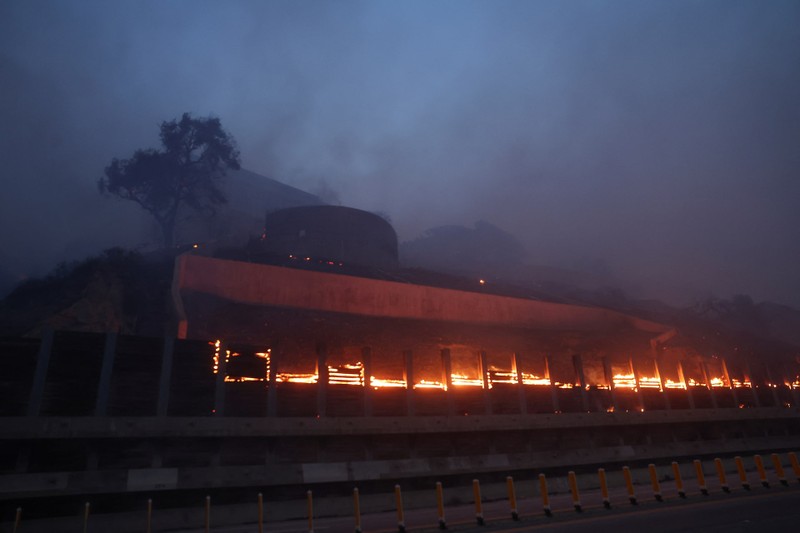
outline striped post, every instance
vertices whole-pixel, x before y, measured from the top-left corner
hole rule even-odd
[[[639,505],[635,494],[631,473],[629,467],[625,466],[622,468],[625,481],[630,503],[633,505]]]
[[[702,464],[700,460],[694,460],[693,462],[695,469],[698,486],[699,490],[704,496],[708,496],[709,494],[705,480]]]
[[[720,458],[715,458],[714,461],[720,484],[721,489],[726,493],[730,493],[730,488],[727,481],[722,461]]]
[[[360,501],[359,492],[358,488],[354,488],[353,491],[354,518],[355,522],[355,533],[362,533],[361,517],[360,508]]]
[[[611,507],[607,483],[605,470],[602,468],[598,468],[598,475],[602,498],[603,505],[605,509],[610,509]]]
[[[800,463],[795,453],[796,452],[791,452],[788,454],[793,471],[799,483],[800,481]]]
[[[754,457],[754,459],[762,486],[766,488],[770,488],[762,458],[760,455],[756,454]]]
[[[777,453],[772,453],[771,458],[775,471],[781,484],[782,485],[788,487],[788,482],[785,475],[785,472],[779,457]]]
[[[258,529],[258,533],[263,533],[263,520],[264,516],[263,509],[263,494],[258,492],[257,497],[257,511]]]
[[[90,503],[86,502],[84,507],[83,526],[83,533],[87,533],[88,529],[88,523],[90,512]]]
[[[582,512],[582,506],[580,501],[579,492],[577,484],[576,476],[574,471],[568,471],[568,478],[573,504],[575,511],[579,513]]]
[[[311,490],[307,490],[307,506],[308,528],[308,533],[314,533],[313,524],[313,494]]]
[[[394,490],[397,515],[397,524],[399,533],[405,533],[406,529],[405,525],[404,516],[402,497],[400,485],[395,485]]]
[[[475,508],[475,512],[476,522],[479,526],[485,525],[485,522],[482,510],[482,504],[481,493],[479,481],[480,480],[474,479],[472,483]]]
[[[509,476],[506,479],[508,496],[510,507],[511,516],[513,521],[519,521],[519,516],[517,508],[517,504],[513,477]]]
[[[205,527],[204,528],[205,533],[210,533],[210,513],[211,499],[208,494],[205,499],[204,522]]]
[[[663,502],[663,499],[661,491],[657,473],[655,465],[651,463],[648,467],[649,474],[653,491],[654,498],[659,502]]]
[[[539,479],[540,493],[542,500],[544,513],[546,517],[551,517],[552,513],[549,501],[548,489],[545,474],[540,473],[538,477]]]
[[[447,529],[444,509],[443,490],[441,482],[436,482],[437,509],[438,513],[438,526],[441,531]]]
[[[739,455],[734,458],[737,469],[742,487],[743,489],[748,491],[750,490],[750,486],[742,459]]]
[[[681,499],[686,499],[686,493],[684,488],[681,474],[680,469],[678,463],[673,461],[671,464],[676,487],[678,495]]]

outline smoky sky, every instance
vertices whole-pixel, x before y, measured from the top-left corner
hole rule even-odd
[[[793,1],[338,1],[168,1],[78,2],[5,0],[0,6],[0,223],[0,264],[16,275],[41,273],[57,262],[117,244],[136,246],[147,240],[149,221],[135,206],[100,198],[95,184],[112,157],[129,157],[136,148],[156,147],[159,122],[188,113],[217,116],[238,142],[245,168],[309,191],[333,190],[345,205],[388,214],[402,241],[415,238],[429,227],[486,220],[514,234],[527,247],[529,263],[567,267],[600,263],[637,296],[664,298],[676,304],[699,295],[745,294],[800,307],[800,3]]]

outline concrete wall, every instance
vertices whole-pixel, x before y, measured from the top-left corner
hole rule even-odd
[[[655,333],[668,331],[671,327],[604,309],[553,303],[370,279],[203,257],[188,253],[177,258],[174,283],[178,293],[183,290],[209,294],[238,303],[318,310],[360,315],[495,325],[519,326],[533,329],[594,331],[632,328]],[[185,322],[181,329],[185,336]]]

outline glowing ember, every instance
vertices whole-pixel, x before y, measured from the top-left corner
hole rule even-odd
[[[636,383],[634,373],[628,374],[615,374],[612,379],[614,388],[627,388],[631,389],[636,390]]]
[[[639,387],[646,389],[657,389],[661,390],[661,384],[659,378],[655,377],[640,377],[639,382]]]
[[[335,385],[364,386],[365,380],[363,363],[358,362],[354,364],[346,364],[336,367],[328,366],[328,385]]]
[[[718,377],[715,377],[710,379],[710,384],[712,388],[720,388],[725,387],[725,383],[723,379]]]
[[[686,385],[685,384],[680,382],[676,382],[670,379],[667,379],[664,384],[665,388],[670,389],[686,389]]]
[[[403,379],[395,379],[377,378],[371,375],[370,380],[370,386],[376,389],[381,388],[406,388],[408,383]]]
[[[440,382],[434,381],[429,381],[424,379],[419,382],[415,383],[413,389],[438,389],[447,390],[446,385]]]
[[[294,373],[278,373],[276,376],[276,381],[286,383],[302,383],[313,384],[318,383],[319,377],[317,373],[310,374]]]
[[[551,382],[549,378],[544,378],[534,374],[524,373],[523,371],[522,376],[522,381],[524,385],[546,386],[550,386]]]
[[[461,374],[451,374],[451,382],[453,386],[472,386],[483,387],[483,380],[479,378],[471,378],[465,375]]]
[[[733,387],[740,388],[752,388],[752,386],[751,382],[747,380],[741,381],[734,378],[731,378],[731,380]]]
[[[707,387],[706,383],[699,382],[692,378],[687,379],[687,384],[688,386],[699,387]]]

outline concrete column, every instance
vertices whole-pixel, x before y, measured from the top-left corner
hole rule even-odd
[[[678,361],[677,366],[678,373],[680,382],[684,384],[685,390],[687,394],[688,402],[690,409],[695,409],[695,405],[693,395],[691,389],[686,381],[682,363],[681,361]]]
[[[478,354],[479,360],[479,365],[481,373],[483,385],[483,391],[485,414],[492,414],[492,410],[490,385],[487,361],[487,355],[485,351],[481,350]]]
[[[629,365],[632,372],[634,376],[634,382],[640,409],[645,409],[644,398],[643,393],[640,384],[640,374],[637,366],[634,362],[633,356],[629,356]]]
[[[550,369],[551,367],[551,356],[547,355],[544,358],[546,378],[550,381],[551,396],[552,406],[554,412],[560,412],[560,405],[558,397],[558,392],[554,382],[552,378]]]
[[[607,381],[609,387],[612,403],[613,408],[615,412],[619,412],[619,406],[614,383],[613,376],[613,369],[610,361],[608,357],[602,357],[602,359],[605,377]]]
[[[281,351],[278,345],[270,351],[267,403],[267,413],[268,417],[278,417],[277,376],[279,372],[279,365],[281,357]]]
[[[449,349],[442,349],[440,353],[442,365],[442,382],[446,387],[447,415],[454,415],[454,404],[452,382],[452,375],[451,354]]]
[[[512,352],[512,368],[516,375],[517,379],[517,385],[519,408],[521,414],[527,414],[527,398],[525,392],[525,387],[523,381],[523,373],[519,366],[518,354]]]
[[[54,332],[52,328],[48,327],[42,331],[42,336],[37,357],[37,364],[31,389],[31,393],[28,404],[27,416],[32,417],[39,416],[40,412],[52,348],[53,344]]]
[[[215,383],[214,412],[214,416],[220,417],[224,415],[225,399],[225,384],[224,380],[226,375],[226,355],[227,345],[221,342],[219,348],[219,355],[218,366]]]
[[[115,356],[117,336],[117,332],[108,332],[106,334],[103,358],[96,399],[95,416],[106,416],[108,412],[108,405],[110,393],[111,381]]]
[[[582,362],[582,357],[579,353],[572,356],[572,361],[576,376],[580,385],[580,389],[583,411],[586,412],[590,411],[588,396],[588,392],[586,389],[586,382]]]
[[[755,407],[761,407],[759,396],[757,391],[756,386],[755,380],[751,369],[750,362],[746,360],[745,365],[745,370],[747,374],[746,379],[749,379],[751,386],[751,390]]]
[[[407,350],[403,351],[404,367],[404,379],[406,383],[406,410],[408,416],[415,416],[414,388],[415,380],[413,370],[413,350]]]
[[[716,409],[718,406],[715,391],[714,391],[710,381],[710,376],[708,372],[707,364],[703,360],[700,365],[703,376],[703,378],[710,393],[711,400],[712,404],[712,408]]]
[[[664,403],[665,410],[671,410],[671,406],[669,398],[667,391],[665,380],[661,371],[661,366],[658,359],[657,355],[653,357],[653,365],[660,383],[661,393]]]
[[[372,389],[371,385],[372,367],[372,352],[370,347],[364,347],[362,350],[362,361],[364,372],[364,391],[363,402],[364,400],[363,408],[364,416],[372,416]]]
[[[774,379],[774,375],[771,370],[770,365],[764,364],[765,373],[770,384],[778,384]],[[781,402],[778,393],[777,388],[770,386],[770,391],[771,389],[774,405],[775,407],[781,406]]]
[[[326,414],[328,378],[327,355],[326,345],[319,343],[316,348],[317,354],[317,372],[318,376],[317,391],[317,415],[323,418]]]
[[[727,364],[725,359],[721,357],[721,364],[724,378],[726,382],[732,393],[733,400],[736,407],[740,406],[739,405],[738,395],[736,389],[733,385],[729,372]]]
[[[161,368],[159,378],[159,389],[156,413],[158,417],[166,417],[168,411],[170,396],[170,387],[173,362],[174,347],[175,339],[172,337],[165,337],[162,354]]]

